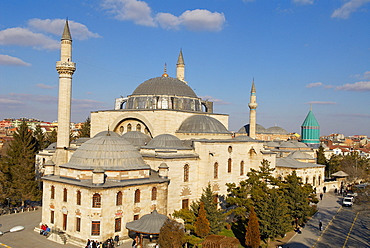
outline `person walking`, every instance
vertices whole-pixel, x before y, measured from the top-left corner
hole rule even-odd
[[[323,192],[326,193],[326,186],[323,187]]]
[[[320,193],[320,200],[324,199],[323,198],[323,193]]]
[[[319,222],[319,230],[322,231],[322,227],[323,225],[321,219]]]

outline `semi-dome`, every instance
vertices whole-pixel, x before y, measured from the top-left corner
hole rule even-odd
[[[271,127],[267,129],[266,129],[265,133],[268,134],[278,134],[285,135],[289,133],[284,129],[278,126],[274,126],[272,127]]]
[[[152,138],[147,135],[141,132],[137,131],[131,131],[122,135],[121,137],[128,141],[135,146],[139,147],[144,146],[149,142],[150,142],[151,139]]]
[[[131,95],[165,95],[184,96],[188,97],[197,98],[197,96],[193,90],[184,82],[176,78],[162,76],[160,77],[152,78],[144,82],[137,87]]]
[[[134,146],[124,139],[109,134],[102,136],[97,136],[83,143],[73,154],[69,162],[61,167],[70,167],[78,169],[91,169],[100,168],[104,170],[128,170],[149,169],[150,167],[144,161],[141,155]]]
[[[261,134],[265,133],[266,129],[261,125],[260,124],[256,124],[256,133]],[[239,129],[238,133],[249,133],[249,125],[251,124],[248,124],[244,126]]]
[[[229,133],[229,132],[223,124],[218,120],[212,117],[207,116],[203,115],[194,115],[190,117],[189,117],[185,120],[183,122],[177,132],[180,133]]]
[[[145,147],[145,148],[156,149],[187,149],[189,148],[185,146],[180,139],[173,135],[169,134],[161,134],[152,139]]]

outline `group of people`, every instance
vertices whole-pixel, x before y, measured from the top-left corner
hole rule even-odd
[[[40,236],[41,235],[47,236],[50,232],[51,231],[50,227],[47,226],[49,225],[43,224],[42,224],[40,228],[41,228],[40,232]]]
[[[108,238],[105,242],[100,242],[96,240],[95,241],[93,240],[88,239],[87,243],[85,247],[86,248],[113,248],[115,247],[114,242],[112,238]],[[115,237],[115,241],[118,245],[118,238],[116,239]]]

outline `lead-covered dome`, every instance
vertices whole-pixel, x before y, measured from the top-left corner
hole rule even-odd
[[[230,133],[222,123],[218,120],[212,117],[207,116],[203,115],[194,115],[190,117],[189,117],[185,120],[183,122],[177,132],[178,133]]]
[[[189,149],[189,147],[187,147],[183,144],[181,140],[175,136],[170,134],[161,134],[152,139],[145,147],[145,148],[154,149]]]
[[[141,132],[137,131],[131,131],[122,135],[121,137],[128,141],[132,144],[137,147],[145,146],[149,141],[150,143],[151,137]]]
[[[176,78],[161,76],[163,77],[158,77],[152,78],[144,82],[137,87],[131,95],[165,95],[184,96],[186,97],[197,98],[197,96],[193,90],[184,82]]]
[[[266,129],[265,133],[268,134],[277,134],[286,135],[289,133],[286,130],[281,127],[277,126],[272,126],[274,127],[268,127],[270,128]]]
[[[262,125],[258,124],[256,124],[256,133],[261,134],[265,133],[266,131],[266,130]],[[238,133],[248,133],[249,135],[249,128],[250,124],[248,124],[244,126],[239,129]]]
[[[150,169],[149,165],[146,165],[141,155],[134,146],[127,141],[119,137],[107,134],[109,135],[97,136],[83,143],[73,154],[70,160],[67,164],[62,166],[63,167],[79,169],[85,169],[89,170],[98,168],[105,170],[127,170]]]

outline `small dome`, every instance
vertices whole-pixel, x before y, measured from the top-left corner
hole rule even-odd
[[[266,130],[262,125],[256,124],[256,133],[261,134],[265,133]],[[238,133],[249,133],[249,125],[251,124],[248,124],[244,126],[239,129]]]
[[[271,142],[267,142],[266,145],[268,147],[272,147],[276,148],[280,146],[280,143],[275,141],[269,141]]]
[[[287,156],[290,158],[297,159],[312,159],[314,158],[310,155],[306,153],[300,151],[296,151],[291,153]]]
[[[285,141],[280,144],[280,148],[297,148],[297,147],[293,142],[289,141]]]
[[[296,147],[301,148],[308,148],[308,147],[305,143],[299,142],[295,140],[294,140],[292,141],[291,141]]]
[[[167,149],[171,148],[176,149],[185,149],[189,148],[185,146],[184,145],[180,139],[172,135],[168,134],[161,134],[152,139],[145,147],[146,148],[153,148],[151,149],[162,148]]]
[[[118,133],[110,131],[102,131],[98,133],[93,137],[106,136],[109,134],[110,136],[119,137],[121,136],[118,134]]]
[[[148,169],[150,168],[144,161],[140,153],[136,149],[136,148],[127,141],[119,137],[104,135],[106,136],[97,136],[87,141],[83,144],[73,153],[69,162],[63,166],[81,169],[91,169],[100,168],[104,170],[129,170]]]
[[[185,83],[176,78],[161,76],[163,77],[158,77],[150,79],[144,82],[137,87],[131,95],[169,95],[184,96],[188,97],[197,98],[197,96],[191,88]]]
[[[277,134],[286,135],[289,133],[284,129],[283,128],[276,126],[274,126],[269,128],[264,132],[267,134]]]
[[[244,141],[257,141],[249,136],[245,135],[241,135],[239,136],[238,136],[234,138],[235,140]]]
[[[91,138],[88,137],[83,137],[79,138],[71,142],[71,144],[75,144],[76,146],[80,146],[85,142]]]
[[[122,135],[121,137],[128,141],[135,146],[138,147],[144,146],[149,143],[151,139],[152,138],[147,135],[141,132],[137,131],[131,131]]]
[[[221,122],[216,119],[215,118],[203,115],[194,115],[190,117],[189,117],[185,120],[183,122],[177,132],[180,133],[230,133]]]

